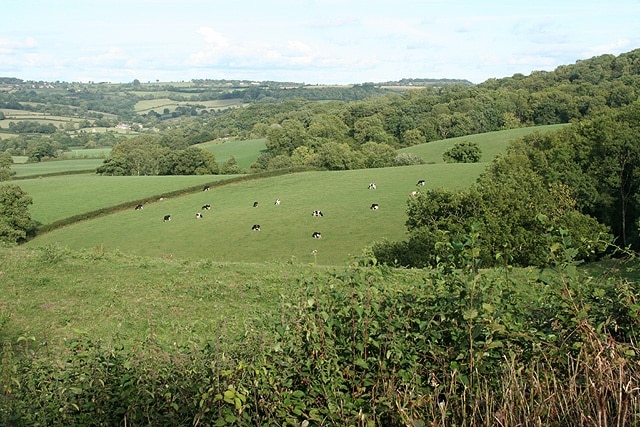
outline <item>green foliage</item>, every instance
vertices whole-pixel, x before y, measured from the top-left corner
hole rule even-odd
[[[478,257],[486,267],[505,263],[523,266],[544,266],[549,264],[548,249],[550,240],[559,239],[562,233],[566,233],[578,259],[591,260],[603,254],[611,240],[607,227],[579,211],[568,187],[560,184],[546,184],[541,176],[535,172],[526,156],[514,152],[495,160],[471,189],[458,191],[437,189],[426,190],[409,199],[406,223],[410,238],[405,242],[392,244],[385,242],[375,244],[372,249],[379,261],[389,264],[416,267],[435,266],[445,257],[451,256],[443,249],[460,244],[464,236],[476,229],[479,234],[477,246],[479,251]]]
[[[3,344],[0,377],[0,422],[9,425],[265,425],[379,425],[392,426],[461,425],[494,426],[497,418],[507,425],[526,425],[532,418],[545,425],[570,425],[578,419],[599,419],[599,425],[635,425],[640,407],[637,334],[640,327],[638,282],[622,279],[610,270],[597,277],[576,270],[569,247],[559,245],[551,268],[540,271],[507,269],[477,272],[477,233],[471,232],[453,249],[457,259],[444,258],[436,269],[425,271],[389,269],[369,258],[342,270],[284,268],[270,279],[282,286],[280,304],[272,302],[271,315],[256,331],[251,324],[232,343],[185,329],[182,342],[167,341],[158,327],[135,343],[94,339],[89,333],[65,339],[63,347],[55,347],[28,333]],[[164,275],[163,286],[175,279],[180,285],[182,300],[190,290],[211,301],[240,285],[236,274],[223,279],[216,273],[215,295],[207,296],[202,283],[205,272],[218,266],[190,264]],[[43,268],[86,268],[74,254],[58,255],[55,265],[37,264]],[[86,262],[118,266],[118,274],[130,270],[131,259],[119,259],[103,253],[109,259],[87,258]],[[149,260],[146,266],[134,266],[152,275],[159,262]],[[259,267],[267,277],[273,271],[264,265]],[[125,290],[114,298],[125,304]],[[247,288],[245,293],[252,297],[258,288]],[[31,257],[30,263],[40,263],[39,257]],[[192,289],[190,279],[201,283]],[[138,287],[130,281],[126,289]]]
[[[30,215],[28,206],[32,204],[32,198],[25,193],[19,186],[6,184],[0,187],[0,242],[9,243],[15,243],[25,239],[28,234],[32,233],[35,229],[35,224]]]
[[[465,141],[465,142],[458,143],[443,153],[443,159],[445,162],[472,163],[479,162],[481,157],[481,150],[477,143]]]
[[[402,166],[415,165],[424,164],[425,160],[417,154],[405,152],[401,152],[396,155],[394,159],[394,166]]]
[[[238,163],[234,156],[233,155],[221,166],[220,171],[221,174],[239,174],[244,173],[243,171],[238,164]]]
[[[13,160],[12,156],[8,153],[0,153],[0,181],[6,181],[11,179],[14,174],[11,170],[11,165],[13,164]]]

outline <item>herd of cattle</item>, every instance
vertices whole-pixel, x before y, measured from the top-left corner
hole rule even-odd
[[[320,210],[312,210],[312,216],[317,217],[323,217],[324,213]],[[317,231],[313,231],[312,237],[317,239],[322,238],[321,232]],[[379,204],[373,202],[369,208],[374,211],[379,209]],[[377,185],[373,182],[368,185],[368,190],[373,190],[377,189]],[[261,228],[259,224],[254,224],[251,229],[253,231],[261,231]],[[201,212],[196,212],[195,216],[196,220],[204,218]],[[201,207],[201,210],[210,210],[212,205],[206,204]],[[163,220],[165,222],[171,221],[171,215],[164,215]],[[425,186],[425,180],[419,180],[416,185],[421,186]],[[135,210],[142,210],[144,206],[141,204],[135,205]],[[420,192],[412,191],[409,196],[417,196]],[[211,186],[205,185],[202,191],[209,191]],[[254,200],[253,205],[254,209],[259,206],[259,202]],[[277,198],[274,203],[276,206],[281,204],[281,200]],[[162,197],[160,200],[164,200]]]

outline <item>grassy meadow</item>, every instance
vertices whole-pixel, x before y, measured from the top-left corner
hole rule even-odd
[[[368,244],[384,239],[397,240],[403,239],[406,202],[418,179],[425,179],[430,187],[464,187],[470,185],[484,168],[484,164],[440,164],[380,169],[333,172],[304,172],[263,179],[243,181],[149,204],[141,211],[130,210],[71,225],[40,235],[28,243],[28,247],[55,244],[77,249],[101,246],[139,255],[240,262],[284,261],[292,259],[323,264],[346,264]],[[323,210],[324,217],[312,217],[313,210]],[[373,181],[377,183],[377,190],[367,190],[368,184]],[[315,230],[322,233],[321,240],[310,237]],[[206,212],[200,209],[205,204],[212,204],[212,209]],[[261,226],[260,233],[250,230],[255,223]],[[161,218],[169,213],[173,220],[165,223]],[[34,205],[34,217],[46,219],[46,211],[37,216]],[[370,210],[371,203],[379,203],[379,210]],[[195,212],[202,212],[203,219],[195,219]],[[282,205],[273,204],[278,197]],[[254,209],[253,202],[258,201],[260,205]]]
[[[255,139],[251,140],[225,140],[223,141],[217,140],[195,145],[204,150],[212,152],[215,156],[218,164],[223,164],[232,156],[235,158],[241,168],[248,169],[255,161],[258,155],[266,150],[265,139]]]
[[[469,142],[477,143],[481,151],[481,162],[489,162],[494,158],[505,150],[509,142],[522,137],[535,131],[542,133],[557,130],[567,125],[561,124],[555,125],[547,125],[543,126],[511,129],[499,131],[440,140],[405,148],[398,150],[400,152],[406,152],[415,154],[423,158],[428,162],[440,163],[444,162],[442,155],[456,143]]]
[[[62,175],[43,178],[24,179],[17,182],[21,188],[33,198],[33,204],[30,208],[32,218],[40,224],[48,224],[69,217],[130,202],[136,201],[151,198],[155,200],[164,194],[188,187],[198,186],[219,180],[229,179],[229,176],[213,176],[209,175],[170,177],[166,176],[140,177],[105,177],[94,174],[81,174],[77,175]]]
[[[103,164],[103,158],[81,158],[79,159],[58,160],[34,163],[15,163],[11,165],[11,170],[15,172],[15,176],[20,178],[25,177],[54,174],[58,174],[87,171],[95,172],[96,169]]]
[[[149,177],[105,177],[90,175],[74,175],[21,180],[22,188],[33,197],[32,217],[42,225],[131,201],[131,208],[43,233],[27,243],[27,247],[50,245],[80,249],[102,247],[142,256],[188,259],[209,259],[218,262],[235,262],[296,261],[326,265],[345,265],[372,243],[384,240],[400,240],[404,238],[407,200],[417,181],[424,178],[427,188],[462,188],[471,185],[488,164],[445,164],[441,153],[461,139],[452,139],[411,147],[428,162],[417,166],[347,171],[315,171],[244,180],[214,187],[208,192],[195,190],[189,194],[158,201],[158,197],[169,192],[230,178],[225,176]],[[206,144],[204,148],[213,150],[220,161],[232,153],[243,166],[252,162],[264,147],[264,139]],[[507,142],[534,130],[552,130],[556,126],[531,129],[517,129],[467,137],[462,140],[478,141],[486,161],[506,148]],[[133,211],[134,201],[149,200],[142,211]],[[313,210],[323,210],[324,217],[312,217]],[[310,237],[315,230],[322,234],[321,240]],[[377,183],[377,190],[367,190],[369,182]],[[261,226],[260,233],[250,230],[255,223]],[[173,219],[166,223],[161,219],[169,213]],[[212,205],[212,210],[204,211],[200,208],[206,204]],[[369,207],[376,202],[380,208],[374,211]],[[196,212],[202,212],[203,218],[195,219]],[[282,205],[273,205],[277,198],[281,199]],[[259,206],[254,209],[253,202],[258,200]]]

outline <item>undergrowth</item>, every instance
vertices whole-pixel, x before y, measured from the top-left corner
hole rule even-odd
[[[393,269],[365,259],[339,272],[310,268],[306,274],[292,277],[291,292],[282,295],[280,320],[267,331],[246,330],[242,345],[229,348],[204,337],[187,345],[168,345],[151,337],[130,347],[82,338],[70,340],[61,352],[52,356],[28,339],[3,343],[0,377],[0,425],[75,425],[232,426],[236,425],[311,426],[631,426],[640,424],[640,363],[638,341],[640,308],[638,283],[614,274],[587,276],[573,264],[570,249],[550,251],[554,267],[523,276],[508,268],[479,271],[475,262],[474,235],[450,248],[455,255],[428,273]]]

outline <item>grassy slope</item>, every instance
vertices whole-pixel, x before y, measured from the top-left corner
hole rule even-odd
[[[30,208],[32,218],[40,224],[47,224],[65,218],[131,201],[145,198],[188,187],[228,178],[228,176],[186,176],[174,177],[164,176],[142,177],[105,177],[92,174],[83,174],[79,175],[65,175],[42,178],[26,179],[15,182],[33,198],[33,204]]]
[[[431,142],[401,149],[399,152],[407,152],[417,154],[429,162],[443,163],[442,154],[456,143],[465,142],[474,142],[478,144],[482,153],[481,162],[488,162],[502,152],[503,152],[510,141],[520,138],[534,131],[545,132],[556,130],[567,125],[562,124],[557,125],[549,125],[543,126],[513,129],[466,136]]]
[[[94,171],[103,164],[104,159],[96,158],[82,158],[84,159],[60,160],[36,163],[30,163],[14,164],[10,167],[16,174],[17,177],[35,176],[47,174],[80,171]]]
[[[337,172],[310,172],[237,183],[149,205],[142,211],[127,211],[70,226],[39,236],[27,245],[34,246],[54,243],[75,248],[107,247],[146,256],[172,256],[181,258],[255,262],[293,259],[324,264],[344,264],[374,241],[404,239],[406,202],[418,179],[426,179],[428,188],[461,188],[472,184],[487,164],[442,164],[442,152],[460,140],[477,141],[481,148],[486,161],[505,148],[509,141],[533,130],[515,129],[435,142],[403,150],[420,154],[429,163],[419,166]],[[34,198],[33,215],[38,222],[45,223],[77,214],[205,182],[212,177],[78,177],[21,181],[25,190]],[[263,141],[228,143],[235,153],[245,153],[247,157],[256,156]],[[213,210],[203,212],[204,218],[196,221],[195,214],[206,203],[213,205]],[[327,216],[313,219],[311,211],[322,209]],[[315,230],[324,234],[321,240],[309,237]],[[259,233],[250,231],[253,224],[260,224],[263,230]],[[378,183],[378,190],[366,190],[370,181]],[[379,203],[380,209],[374,212],[369,209],[370,203]],[[162,216],[171,213],[173,220],[164,224]],[[277,207],[272,204],[277,197],[283,200],[282,205]],[[552,125],[535,130],[550,130],[558,127]],[[254,209],[251,204],[257,200],[262,204]]]
[[[223,264],[140,258],[114,253],[104,253],[98,250],[76,253],[48,249],[41,251],[30,251],[24,248],[1,248],[0,253],[0,315],[9,314],[11,318],[7,326],[0,328],[0,341],[16,342],[20,337],[36,339],[38,349],[45,340],[54,349],[62,340],[81,335],[108,342],[112,339],[118,339],[122,342],[139,342],[150,336],[169,342],[187,343],[196,337],[206,337],[214,343],[234,341],[247,327],[263,325],[277,315],[281,293],[287,292],[286,282],[295,274],[292,265]]]
[[[212,141],[196,145],[202,149],[214,153],[219,164],[223,164],[233,155],[241,168],[247,169],[254,163],[259,154],[266,150],[265,139],[256,139],[252,140],[232,141]]]
[[[312,250],[318,250],[317,262],[324,264],[345,264],[354,255],[359,255],[366,245],[381,239],[399,240],[403,238],[406,202],[418,179],[426,179],[429,187],[461,188],[470,185],[484,168],[484,164],[428,164],[418,166],[337,172],[308,172],[237,183],[147,205],[143,211],[127,211],[76,224],[41,235],[26,245],[32,246],[56,243],[73,248],[90,248],[99,245],[145,256],[171,256],[181,258],[257,262],[271,260],[288,260],[292,257],[304,262],[313,262]],[[206,203],[212,204],[212,211],[203,211],[204,219],[196,220],[194,214]],[[320,218],[311,217],[311,211],[321,209],[326,215]],[[323,239],[310,238],[315,230],[323,233]],[[377,182],[378,190],[367,190],[370,181]],[[253,224],[261,224],[262,232],[250,231]],[[171,213],[172,222],[163,223],[162,216]],[[377,212],[369,209],[371,203],[378,203],[380,208]],[[283,201],[279,207],[272,204],[277,197]],[[257,208],[251,207],[254,201],[261,202]]]

